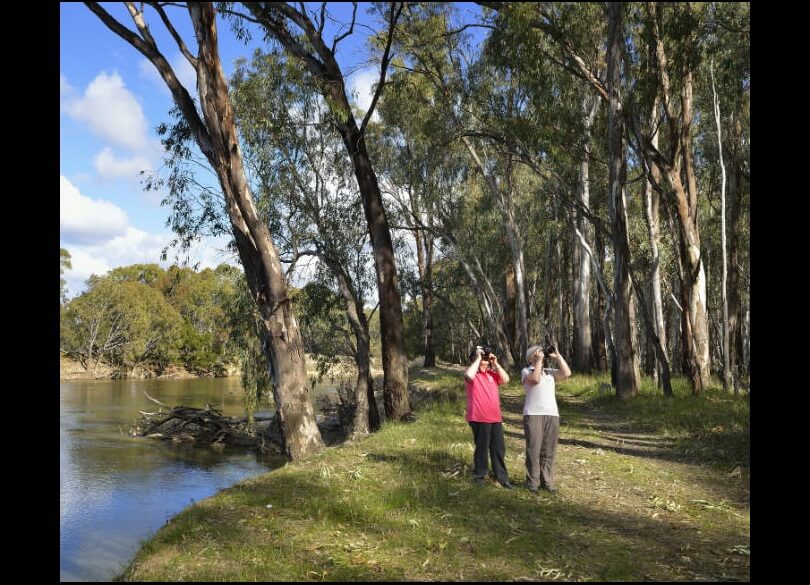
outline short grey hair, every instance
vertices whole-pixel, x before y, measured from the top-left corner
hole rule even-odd
[[[532,345],[527,351],[525,355],[525,359],[528,365],[532,363],[531,359],[535,353],[539,350],[543,350],[543,346],[539,345]]]

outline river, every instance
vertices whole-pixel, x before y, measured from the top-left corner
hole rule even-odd
[[[60,387],[60,576],[62,581],[107,581],[117,574],[129,563],[143,540],[151,536],[171,517],[186,507],[248,477],[263,474],[284,464],[285,460],[273,455],[263,456],[249,451],[232,449],[219,450],[166,443],[150,439],[129,437],[128,430],[140,410],[152,411],[158,406],[144,398],[143,390],[164,404],[203,407],[206,402],[215,403],[228,416],[244,416],[239,377],[174,380],[125,380],[61,381]],[[258,414],[269,415],[273,412],[265,398]],[[316,395],[324,394],[329,388],[325,386],[316,390]]]

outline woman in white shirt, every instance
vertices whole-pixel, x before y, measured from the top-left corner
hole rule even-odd
[[[523,369],[521,377],[526,394],[523,412],[523,421],[526,444],[526,456],[525,463],[528,489],[532,492],[537,492],[541,488],[555,494],[557,490],[554,485],[553,466],[559,431],[559,414],[555,394],[556,383],[567,379],[571,374],[570,368],[555,346],[551,346],[545,350],[541,345],[534,345],[529,348],[526,354],[526,360],[529,366]],[[559,361],[559,369],[543,368],[546,352]]]

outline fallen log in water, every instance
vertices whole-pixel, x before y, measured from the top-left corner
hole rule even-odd
[[[256,449],[262,452],[274,452],[284,455],[283,444],[280,431],[272,417],[254,417],[254,422],[263,424],[258,424],[252,433],[248,429],[247,417],[226,417],[214,405],[206,404],[204,408],[185,406],[169,406],[150,396],[146,391],[142,391],[146,398],[160,406],[156,412],[140,411],[140,418],[135,421],[130,431],[131,436],[148,438],[215,447],[234,446]],[[328,446],[343,442],[348,437],[350,424],[334,406],[317,415],[316,421],[323,438]]]
[[[170,407],[150,396],[144,391],[146,397],[160,406],[157,412],[140,411],[140,417],[130,430],[130,435],[134,436],[220,447],[228,445],[254,448],[264,451],[282,452],[280,436],[273,429],[274,425],[270,424],[258,432],[248,430],[247,417],[231,417],[223,415],[214,405],[206,404],[204,408],[185,406]],[[254,421],[267,421],[267,417],[255,417]]]

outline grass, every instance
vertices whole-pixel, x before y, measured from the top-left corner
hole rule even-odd
[[[533,494],[524,488],[505,490],[492,483],[480,487],[471,483],[472,436],[464,417],[464,394],[460,368],[438,367],[411,371],[417,422],[385,424],[379,432],[355,442],[328,449],[309,459],[242,482],[184,510],[147,542],[121,577],[125,580],[268,581],[533,580],[749,580],[750,521],[748,503],[748,402],[713,391],[694,399],[683,386],[676,387],[676,398],[666,401],[645,385],[636,400],[624,401],[597,395],[601,377],[574,377],[558,388],[562,425],[555,469],[560,494]],[[523,483],[522,387],[515,381],[502,391],[509,475],[517,486]]]

